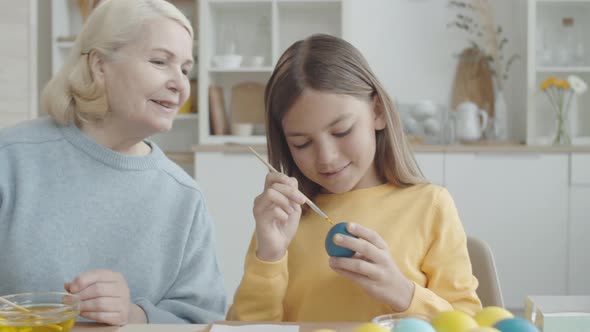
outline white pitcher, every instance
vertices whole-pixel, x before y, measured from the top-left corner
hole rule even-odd
[[[480,110],[475,103],[467,101],[460,104],[457,108],[455,118],[455,134],[457,139],[464,141],[476,141],[480,139],[484,130],[487,126],[488,118],[488,114],[484,110]]]

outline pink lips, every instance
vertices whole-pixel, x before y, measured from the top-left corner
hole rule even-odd
[[[349,163],[345,165],[345,166],[338,169],[331,171],[333,170],[327,171],[321,171],[320,174],[327,177],[332,177],[338,175],[339,173],[350,165],[350,163]]]
[[[162,100],[150,100],[154,103],[160,106],[161,106],[161,110],[166,113],[172,113],[176,111],[177,109],[178,104],[177,102]]]

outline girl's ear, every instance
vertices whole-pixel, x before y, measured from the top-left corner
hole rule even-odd
[[[386,125],[385,113],[384,109],[382,105],[379,101],[378,99],[378,95],[375,95],[372,100],[372,107],[374,115],[374,124],[375,130],[381,130],[385,129]]]
[[[96,51],[93,50],[88,53],[88,64],[90,73],[93,81],[101,84],[104,83],[104,62],[102,58],[98,54]]]

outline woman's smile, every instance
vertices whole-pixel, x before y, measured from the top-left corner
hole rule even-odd
[[[153,103],[157,105],[156,106],[161,112],[168,113],[172,113],[176,112],[178,108],[178,105],[179,104],[167,101],[149,100]]]

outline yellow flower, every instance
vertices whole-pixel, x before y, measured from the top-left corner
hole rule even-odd
[[[574,94],[581,94],[585,92],[587,88],[587,86],[585,82],[577,76],[571,75],[566,79],[558,78],[551,76],[544,80],[540,85],[541,89],[547,97],[551,105],[552,109],[559,117],[563,117],[565,113],[568,109],[572,98]]]
[[[569,83],[564,79],[559,79],[555,82],[555,86],[562,89],[567,90],[570,88]]]
[[[550,76],[541,83],[540,88],[544,91],[548,89],[549,88],[554,85],[557,80],[555,77],[551,76]]]

